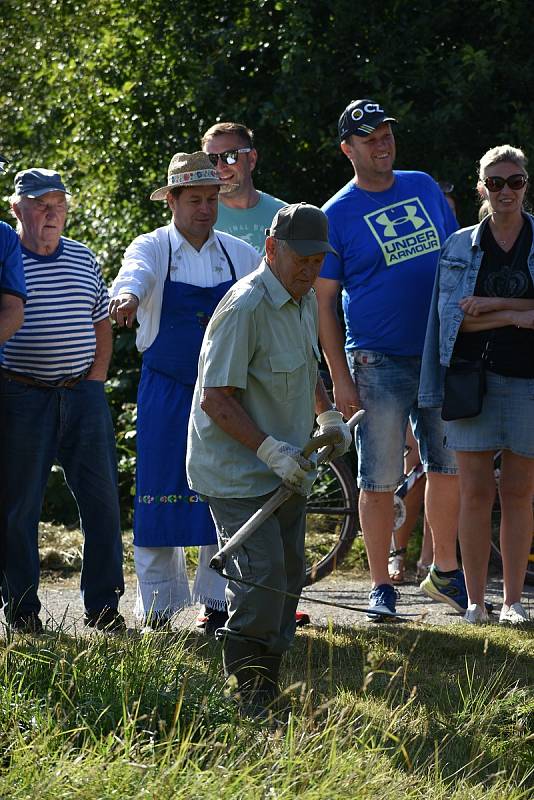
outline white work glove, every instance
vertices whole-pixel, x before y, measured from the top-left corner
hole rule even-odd
[[[293,490],[298,493],[307,496],[316,477],[315,462],[304,457],[298,447],[283,441],[279,441],[269,435],[261,444],[256,452],[258,457]]]
[[[316,421],[319,426],[319,430],[317,435],[333,432],[333,431],[340,432],[343,438],[338,444],[332,445],[332,450],[328,456],[329,460],[338,458],[348,451],[352,442],[352,433],[347,423],[344,422],[341,412],[333,409],[321,413],[317,416]]]

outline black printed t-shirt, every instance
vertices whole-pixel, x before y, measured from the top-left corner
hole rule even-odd
[[[481,247],[483,256],[474,291],[475,296],[490,297],[534,299],[534,285],[528,269],[528,258],[532,244],[532,228],[528,220],[525,220],[521,231],[512,249],[508,253],[501,249],[495,240],[489,224],[485,226],[481,239]],[[511,326],[475,332],[459,332],[452,357],[473,360],[480,359],[487,348],[486,357],[486,368],[492,372],[505,376],[527,378],[534,378],[534,331]]]

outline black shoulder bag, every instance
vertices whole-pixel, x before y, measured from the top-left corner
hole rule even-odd
[[[479,415],[482,409],[483,398],[486,390],[485,373],[485,367],[489,343],[488,338],[482,357],[474,361],[461,359],[457,359],[445,370],[444,397],[441,413],[442,419],[446,421],[471,418]]]

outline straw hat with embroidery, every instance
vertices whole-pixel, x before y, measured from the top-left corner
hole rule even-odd
[[[168,192],[175,188],[216,185],[221,187],[220,191],[224,193],[236,185],[224,183],[218,176],[217,172],[206,153],[199,151],[191,154],[183,153],[176,153],[172,158],[168,170],[167,185],[159,188],[150,195],[150,200],[165,200]]]

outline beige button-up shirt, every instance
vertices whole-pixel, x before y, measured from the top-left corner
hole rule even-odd
[[[302,448],[312,435],[315,412],[315,394],[319,361],[317,304],[314,289],[307,293],[299,302],[295,301],[271,271],[263,260],[258,269],[235,284],[220,302],[208,326],[199,360],[199,375],[194,395],[188,433],[187,471],[190,486],[200,494],[217,497],[253,497],[268,493],[280,485],[280,479],[249,449],[224,432],[200,407],[201,389],[209,387],[236,387],[235,397],[258,426],[267,434]]]

